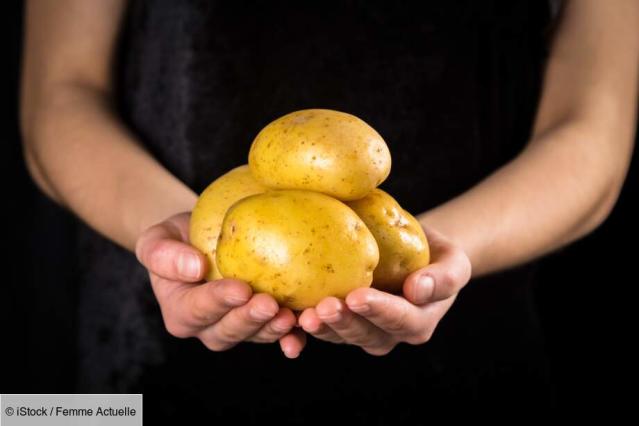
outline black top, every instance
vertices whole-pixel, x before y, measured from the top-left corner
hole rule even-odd
[[[384,2],[380,1],[206,1],[132,0],[122,40],[118,93],[122,116],[149,150],[168,169],[198,193],[221,174],[247,161],[248,149],[256,133],[271,120],[292,111],[307,108],[328,108],[352,113],[376,128],[389,144],[393,160],[392,173],[382,187],[416,215],[468,189],[517,154],[527,140],[538,97],[548,5],[539,1]],[[533,265],[471,281],[439,326],[432,341],[422,346],[399,345],[388,357],[373,357],[354,347],[327,344],[311,338],[299,360],[285,360],[277,345],[243,344],[227,352],[212,353],[195,339],[179,340],[167,335],[145,271],[133,256],[84,227],[79,234],[81,278],[78,392],[145,392],[146,416],[176,414],[184,404],[212,419],[225,414],[236,418],[274,415],[285,420],[335,418],[338,407],[348,412],[339,416],[380,424],[424,417],[426,412],[452,406],[531,406],[544,401],[548,390],[543,345],[531,294]],[[161,407],[150,408],[152,401],[162,402]]]

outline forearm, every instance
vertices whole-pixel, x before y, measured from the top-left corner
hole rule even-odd
[[[603,2],[596,0],[567,1],[546,69],[542,95],[531,140],[520,155],[473,188],[455,199],[420,216],[422,223],[447,233],[466,250],[471,260],[475,276],[514,266],[552,251],[588,233],[605,219],[615,202],[626,175],[632,152],[636,124],[639,64],[639,1]]]
[[[544,136],[524,150],[519,156],[470,190],[458,197],[419,216],[420,222],[427,227],[432,227],[448,235],[466,251],[473,267],[473,277],[515,266],[550,252],[588,233],[604,220],[615,201],[622,180],[617,174],[607,172],[613,167],[603,167],[598,152],[587,144],[587,138],[596,137],[577,125],[567,125]],[[619,170],[623,170],[623,165],[619,164]]]
[[[23,121],[23,131],[30,172],[43,191],[76,214],[90,226],[110,239],[126,248],[133,250],[138,235],[145,228],[180,211],[191,210],[196,200],[196,194],[167,171],[141,147],[112,111],[106,94],[86,86],[70,84],[52,90],[45,96],[35,97],[43,100],[28,103],[26,117]]]

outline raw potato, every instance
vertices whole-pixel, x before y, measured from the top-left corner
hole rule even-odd
[[[323,109],[309,109],[290,113],[272,122],[259,132],[252,145],[249,154],[249,165],[255,178],[266,186],[278,189],[303,189],[321,192],[342,200],[352,200],[364,197],[388,177],[391,166],[391,158],[389,150],[384,140],[373,128],[357,117],[346,113]]]
[[[314,306],[325,297],[332,296],[343,298],[355,288],[370,286],[379,257],[378,247],[373,236],[361,219],[343,203],[331,197],[315,192],[295,190],[280,190],[252,196],[239,201],[229,209],[223,221],[222,232],[218,242],[217,265],[223,277],[244,280],[257,292],[269,293],[283,306],[298,310]]]
[[[268,189],[253,178],[247,165],[243,165],[232,170],[217,179],[206,188],[199,197],[190,219],[190,243],[205,254],[209,262],[209,266],[206,279],[211,280],[223,278],[217,269],[215,259],[217,242],[224,215],[229,207],[237,201],[248,196],[264,192]]]
[[[395,199],[385,192],[379,189],[374,189],[369,195],[362,199],[347,203],[360,217],[374,236],[379,247],[380,259],[374,273],[372,286],[378,289],[393,293],[400,293],[405,279],[410,273],[428,265],[430,260],[430,252],[428,242],[422,228],[417,220],[409,213],[401,208]]]

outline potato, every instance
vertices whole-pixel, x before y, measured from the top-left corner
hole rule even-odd
[[[254,177],[265,186],[278,189],[298,189],[311,190],[327,194],[341,200],[351,200],[362,198],[386,179],[390,172],[391,158],[389,150],[384,140],[375,130],[359,118],[346,113],[323,109],[309,109],[290,113],[272,122],[259,132],[250,149],[248,162]]]
[[[190,224],[190,243],[204,253],[209,262],[209,266],[206,280],[218,279],[222,277],[217,268],[215,260],[217,242],[224,215],[229,207],[237,201],[247,196],[265,192],[267,189],[253,178],[247,165],[243,165],[231,170],[214,181],[202,192],[191,215]]]
[[[321,193],[297,190],[276,190],[245,198],[232,206],[225,215],[217,249],[217,266],[224,277],[239,279],[248,283],[255,291],[271,294],[281,305],[297,310],[315,306],[323,297],[332,296],[343,298],[354,288],[370,286],[379,257],[378,247],[373,236],[361,219],[342,202]]]
[[[428,242],[420,224],[411,214],[401,208],[395,199],[385,192],[379,189],[374,189],[370,194],[361,199],[347,203],[360,217],[374,236],[379,248],[380,260],[373,274],[373,287],[385,291],[393,293],[400,293],[405,279],[412,272],[428,265],[430,260],[430,252]]]

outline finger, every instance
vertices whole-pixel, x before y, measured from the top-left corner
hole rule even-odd
[[[203,254],[193,247],[183,242],[183,237],[177,226],[170,222],[166,221],[149,228],[141,235],[136,244],[136,255],[139,261],[148,269],[157,275],[170,280],[189,282],[196,282],[201,280],[206,272],[207,264]]]
[[[319,318],[341,337],[347,343],[363,347],[365,350],[384,348],[391,345],[391,339],[389,335],[365,318],[351,311],[344,302],[334,297],[329,297],[322,300],[315,308]]]
[[[349,309],[357,313],[380,329],[387,333],[403,339],[421,338],[431,332],[427,321],[428,317],[418,307],[401,297],[370,288],[361,288],[353,291],[346,297],[346,303]]]
[[[303,330],[317,338],[326,341],[337,344],[345,342],[337,333],[321,320],[319,318],[314,308],[308,308],[302,312],[298,320]]]
[[[277,303],[271,296],[264,294],[255,294],[245,305],[235,308],[230,311],[216,323],[206,328],[199,333],[199,337],[208,348],[216,351],[228,349],[240,342],[248,339],[258,332],[264,325],[274,318],[280,308]]]
[[[465,253],[460,249],[444,241],[436,239],[433,250],[436,255],[433,263],[410,274],[406,279],[403,286],[403,295],[412,303],[420,305],[446,299],[459,292],[468,282],[471,276],[471,264]]]
[[[266,324],[254,335],[248,340],[258,343],[271,343],[278,340],[288,333],[295,326],[296,318],[292,311],[287,308],[281,308],[275,317]]]
[[[293,359],[298,357],[306,344],[306,333],[299,329],[295,329],[284,336],[280,340],[280,346],[284,354],[288,358]]]
[[[251,296],[251,288],[241,281],[229,280],[220,280],[198,285],[187,284],[164,279],[151,274],[152,287],[161,309],[166,328],[171,334],[177,337],[189,337],[195,335],[199,330],[216,322],[234,308],[247,303]]]
[[[234,308],[244,305],[249,301],[252,295],[252,290],[247,284],[241,281],[226,279],[222,279],[194,286],[189,285],[184,287],[186,289],[180,294],[176,292],[175,299],[170,301],[174,307],[175,313],[184,323],[194,327],[205,327],[213,324],[217,322]]]

